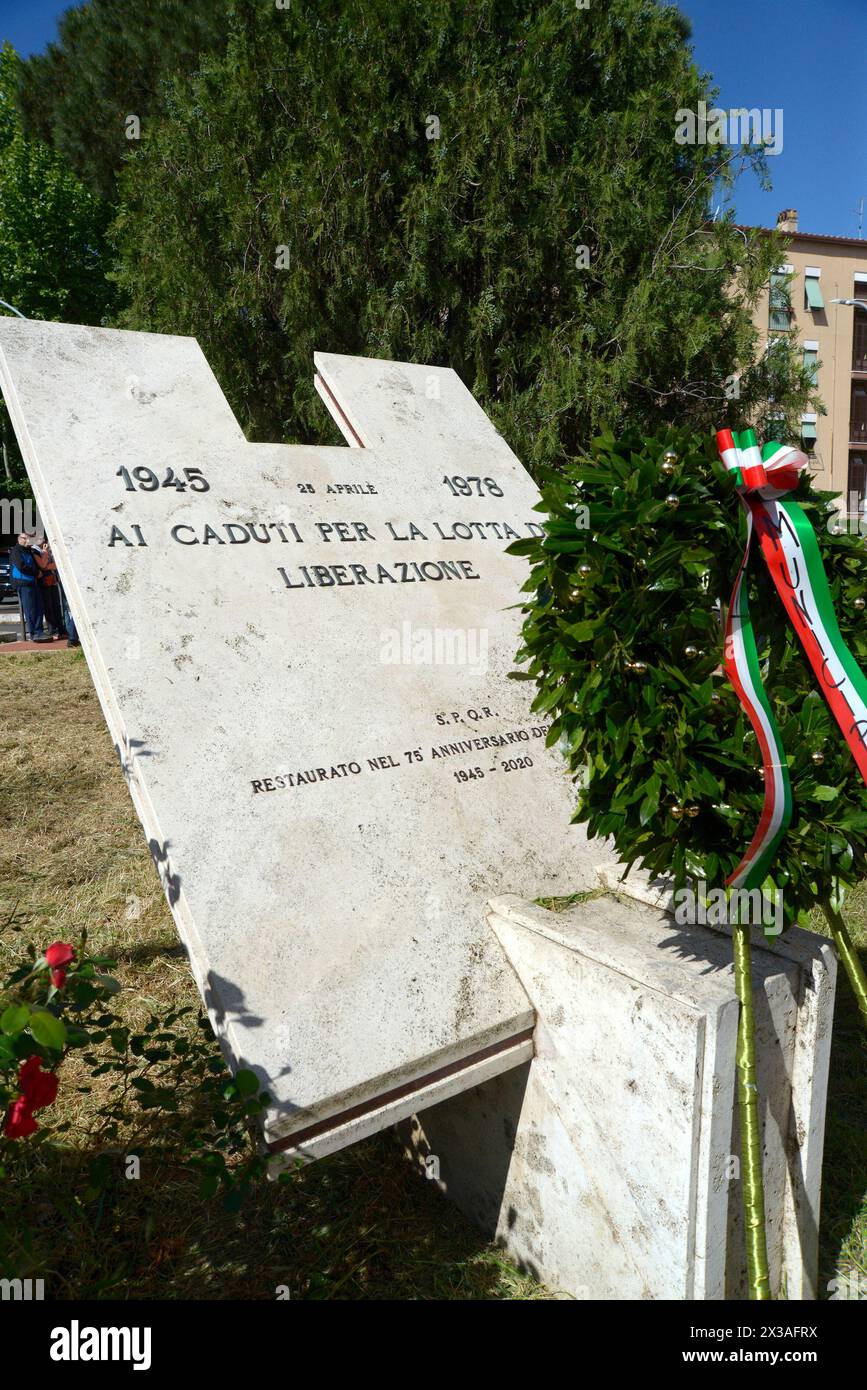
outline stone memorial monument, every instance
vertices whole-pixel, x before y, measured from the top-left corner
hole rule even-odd
[[[97,691],[197,984],[230,1065],[252,1068],[272,1097],[262,1141],[277,1160],[318,1157],[401,1120],[417,1153],[436,1153],[446,1188],[540,1277],[578,1296],[712,1298],[731,1294],[737,1239],[727,1225],[733,1110],[735,997],[723,939],[706,930],[687,959],[680,939],[606,898],[562,919],[532,906],[532,899],[597,890],[603,852],[570,823],[574,792],[523,682],[512,682],[526,564],[503,553],[511,540],[541,532],[535,484],[452,370],[316,353],[316,387],[350,447],[248,444],[194,339],[1,319],[0,380]],[[772,1079],[766,1151],[786,1170],[768,1197],[779,1231],[777,1277],[795,1297],[812,1290],[833,963],[826,948],[798,933],[796,946],[768,957],[756,986],[776,1002],[767,1015],[787,1058]],[[796,1177],[792,1145],[806,1124],[811,1136],[809,1170]]]

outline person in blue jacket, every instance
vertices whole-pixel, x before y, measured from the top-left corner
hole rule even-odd
[[[63,589],[62,584],[60,590],[63,620],[67,634],[68,644],[69,647],[76,647],[80,646],[80,640],[78,637],[76,626]]]
[[[17,539],[17,544],[10,550],[10,580],[18,592],[24,617],[26,636],[33,642],[46,642],[51,640],[43,631],[43,605],[38,583],[38,575],[39,571],[32,548],[32,537],[22,532]]]

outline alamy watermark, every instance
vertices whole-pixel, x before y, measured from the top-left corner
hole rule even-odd
[[[131,1362],[134,1371],[150,1369],[152,1333],[151,1327],[128,1326],[110,1327],[83,1326],[74,1318],[69,1326],[59,1326],[52,1329],[49,1356],[52,1361],[90,1361]]]
[[[867,1276],[856,1271],[852,1270],[839,1275],[828,1282],[826,1287],[829,1292],[829,1299],[835,1301],[867,1301]]]
[[[45,1296],[45,1281],[42,1277],[37,1279],[25,1278],[2,1278],[0,1282],[0,1301],[43,1301]]]
[[[829,504],[826,528],[830,534],[839,534],[846,533],[863,537],[867,536],[867,499],[856,491],[850,491],[848,497],[848,512],[838,511],[836,504]]]
[[[702,925],[719,926],[739,924],[760,927],[766,936],[777,936],[783,932],[783,892],[776,887],[770,894],[761,889],[727,888],[718,887],[708,890],[706,882],[701,880],[695,886],[675,890],[672,899],[675,921],[680,925]]]
[[[681,145],[702,145],[761,146],[768,155],[779,155],[783,149],[783,128],[784,114],[782,108],[732,108],[728,110],[713,107],[709,109],[705,100],[700,100],[696,109],[680,108],[675,113],[675,142]]]
[[[488,666],[488,630],[484,628],[431,628],[415,625],[406,619],[399,628],[388,628],[381,631],[380,662],[385,665],[470,666],[484,673]]]
[[[35,502],[31,499],[0,499],[0,533],[17,535],[24,534],[32,535],[41,540],[45,533],[41,517]]]

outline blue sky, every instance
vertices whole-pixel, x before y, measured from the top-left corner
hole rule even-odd
[[[55,0],[0,0],[0,40],[9,40],[20,55],[26,56],[35,51],[41,51],[50,40],[56,37],[56,20],[69,7],[69,3],[59,3]]]
[[[764,194],[752,174],[746,174],[738,185],[735,202],[739,222],[771,226],[781,208],[797,207],[802,230],[849,236],[858,235],[856,205],[862,196],[867,207],[867,49],[867,0],[678,0],[679,6],[692,22],[695,59],[701,69],[715,76],[721,107],[783,108],[783,148],[768,161],[774,189]],[[22,55],[39,50],[55,35],[56,18],[68,5],[51,0],[0,0],[0,39],[8,38]],[[867,237],[867,210],[863,228]]]
[[[864,236],[867,232],[867,0],[678,0],[678,8],[692,20],[694,57],[701,70],[712,74],[720,91],[718,106],[783,109],[783,149],[767,161],[774,188],[765,194],[752,174],[745,174],[737,186],[735,201],[738,222],[771,227],[782,208],[798,208],[801,230],[843,236],[858,236],[856,205],[862,196],[865,200]]]

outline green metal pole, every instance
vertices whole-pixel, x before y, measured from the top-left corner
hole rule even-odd
[[[766,1301],[771,1299],[766,1235],[761,1135],[760,1131],[755,1052],[755,1028],[752,991],[750,929],[745,923],[733,926],[733,943],[736,990],[740,1004],[737,1046],[737,1080],[741,1135],[743,1198],[749,1293],[751,1300]]]
[[[867,976],[861,963],[843,918],[829,903],[825,902],[822,907],[831,929],[833,939],[839,956],[842,961],[866,1027],[867,1025]]]

